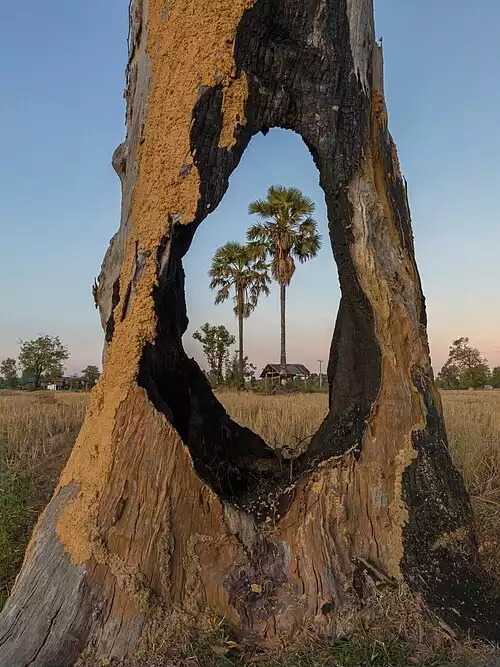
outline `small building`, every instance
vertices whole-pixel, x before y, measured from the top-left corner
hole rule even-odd
[[[39,386],[43,389],[46,389],[50,391],[57,391],[61,390],[65,388],[64,384],[64,380],[62,379],[53,379],[41,382]]]
[[[306,380],[311,374],[309,370],[302,364],[287,364],[286,369],[286,379],[288,380],[301,379]],[[259,377],[272,380],[279,380],[280,376],[280,363],[276,364],[266,364]]]
[[[41,382],[41,388],[46,389],[50,391],[73,390],[84,390],[87,388],[87,384],[84,378],[74,377],[61,377],[63,378],[52,379]]]

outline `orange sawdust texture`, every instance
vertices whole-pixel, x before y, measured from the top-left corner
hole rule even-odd
[[[107,355],[102,379],[93,392],[85,421],[68,464],[61,477],[60,487],[74,480],[79,486],[79,494],[64,510],[57,524],[58,536],[75,564],[90,560],[98,532],[97,523],[100,496],[108,481],[115,451],[114,422],[119,405],[130,399],[130,391],[135,386],[139,362],[144,345],[155,340],[156,322],[152,291],[157,281],[156,251],[168,229],[169,215],[179,213],[181,223],[190,223],[194,218],[199,196],[199,174],[193,168],[185,178],[181,177],[181,169],[190,155],[190,132],[192,113],[200,87],[221,83],[224,88],[224,119],[223,144],[230,147],[232,141],[231,128],[244,124],[243,107],[246,94],[246,81],[236,79],[233,51],[236,28],[243,12],[252,4],[252,0],[168,0],[168,20],[165,20],[164,0],[149,0],[148,47],[152,76],[144,138],[138,154],[138,177],[133,196],[131,226],[120,278],[122,296],[132,276],[136,246],[150,254],[143,273],[135,288],[126,318],[121,322],[122,302],[115,308],[115,331]]]
[[[244,106],[248,96],[248,84],[245,73],[242,73],[242,75],[229,84],[224,90],[223,101],[223,125],[219,145],[222,148],[232,148],[236,140],[235,129],[245,124],[244,110]]]

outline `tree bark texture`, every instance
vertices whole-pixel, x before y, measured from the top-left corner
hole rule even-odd
[[[280,331],[281,335],[280,346],[280,382],[287,379],[287,367],[286,344],[286,285],[280,285]]]
[[[129,658],[159,609],[168,626],[175,608],[196,624],[204,609],[217,610],[242,634],[264,643],[304,628],[338,634],[361,563],[369,563],[397,582],[405,582],[451,625],[495,640],[499,635],[499,601],[486,596],[473,533],[471,505],[448,453],[440,400],[434,386],[427,341],[425,306],[416,265],[406,189],[388,126],[382,79],[382,53],[375,41],[372,0],[133,0],[131,5],[130,52],[127,87],[127,137],[112,159],[123,186],[122,224],[105,257],[97,291],[106,344],[103,377],[92,393],[86,419],[55,494],[36,528],[14,589],[0,619],[0,665],[69,666],[85,648],[96,660]],[[233,422],[218,402],[196,363],[185,355],[181,340],[187,326],[182,260],[200,223],[217,207],[251,137],[276,126],[300,133],[315,161],[327,203],[331,243],[338,268],[342,296],[328,362],[329,412],[307,451],[294,462],[293,475],[259,436]]]
[[[239,338],[238,363],[239,375],[239,384],[241,388],[245,388],[245,378],[244,347],[244,296],[242,288],[238,287],[238,322],[239,330],[238,328]]]

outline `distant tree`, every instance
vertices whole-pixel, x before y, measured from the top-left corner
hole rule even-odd
[[[280,376],[286,379],[286,291],[295,272],[295,259],[303,263],[317,256],[322,244],[321,237],[317,231],[317,223],[312,217],[316,205],[296,187],[270,186],[266,199],[253,201],[249,206],[249,213],[259,216],[262,221],[251,226],[246,237],[271,259],[271,271],[274,278],[280,286],[281,330],[281,343]]]
[[[69,357],[69,353],[67,347],[63,345],[59,338],[46,335],[30,341],[21,342],[21,348],[19,356],[19,362],[25,376],[28,375],[34,379],[34,387],[38,388],[42,379],[60,377],[64,371],[64,363]]]
[[[239,350],[236,350],[226,361],[224,384],[230,387],[237,387],[241,386],[241,374]],[[243,360],[244,368],[243,374],[245,382],[248,381],[252,382],[255,377],[256,370],[256,366],[250,363],[246,355]]]
[[[259,299],[262,294],[268,295],[270,279],[267,265],[261,254],[258,254],[253,246],[245,245],[235,242],[228,242],[215,253],[209,275],[211,279],[210,285],[211,289],[217,290],[215,304],[219,304],[227,300],[234,290],[234,313],[238,319],[239,337],[239,371],[240,385],[244,387],[244,348],[243,323],[244,319],[249,317],[256,307]]]
[[[0,363],[0,377],[4,379],[5,385],[9,388],[13,388],[17,386],[19,381],[18,376],[17,369],[16,360],[12,358],[7,358]]]
[[[490,379],[491,373],[487,362],[478,366],[470,372],[469,376],[469,386],[475,388],[482,388],[489,384],[490,384]]]
[[[93,365],[89,365],[84,369],[82,371],[82,376],[87,386],[91,388],[96,384],[100,377],[100,372],[97,366]]]
[[[465,388],[475,388],[484,387],[488,382],[490,373],[487,360],[481,357],[479,350],[471,346],[469,338],[463,337],[454,341],[450,347],[448,359],[442,368],[437,378],[438,382],[441,387],[450,389]]]
[[[491,372],[490,379],[490,383],[493,387],[498,388],[500,388],[500,367],[494,367]]]
[[[235,342],[235,337],[227,329],[224,325],[213,326],[206,322],[200,329],[193,334],[193,338],[201,343],[209,368],[209,376],[216,385],[222,385],[224,365],[229,355],[229,349]]]
[[[461,386],[460,374],[457,367],[446,362],[441,369],[436,378],[436,384],[438,388],[443,389],[459,389]]]

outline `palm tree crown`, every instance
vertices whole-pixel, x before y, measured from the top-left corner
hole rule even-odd
[[[210,288],[218,290],[216,295],[215,304],[220,304],[228,299],[233,288],[234,290],[234,314],[247,318],[252,313],[258,302],[259,297],[263,294],[268,295],[270,279],[268,273],[268,266],[262,256],[252,247],[235,242],[228,242],[216,251],[209,274],[211,279]]]
[[[271,272],[276,281],[281,285],[288,286],[295,271],[295,259],[302,263],[314,258],[318,254],[322,244],[321,237],[317,231],[317,224],[312,215],[316,207],[312,200],[295,187],[271,186],[268,190],[266,199],[256,200],[249,205],[249,213],[260,216],[263,220],[251,226],[247,233],[248,240],[252,243],[264,254],[268,254],[271,259]]]

